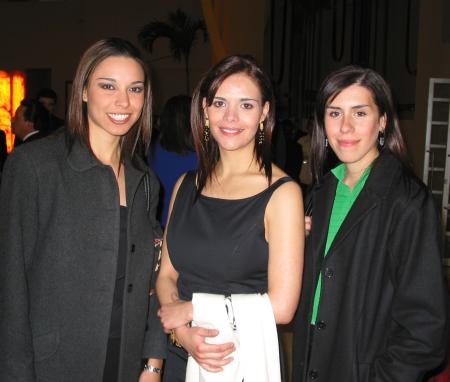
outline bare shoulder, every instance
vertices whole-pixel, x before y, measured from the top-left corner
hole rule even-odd
[[[273,195],[271,199],[286,198],[300,198],[300,202],[302,199],[302,192],[300,187],[297,182],[293,181],[286,182],[277,188]],[[276,165],[272,165],[272,184],[282,178],[289,176],[282,170]]]

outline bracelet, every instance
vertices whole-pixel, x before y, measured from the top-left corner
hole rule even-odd
[[[145,365],[144,363],[144,369],[145,371],[155,373],[160,374],[162,373],[162,369],[146,363]]]
[[[181,344],[178,341],[174,330],[172,329],[170,332],[170,339],[173,345],[179,348],[182,348]]]

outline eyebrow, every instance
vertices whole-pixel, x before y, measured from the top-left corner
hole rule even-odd
[[[259,103],[259,100],[250,98],[241,98],[240,101],[252,101],[258,103]],[[223,100],[225,101],[227,99],[223,97],[219,97],[217,96],[215,97],[214,98],[214,99]]]
[[[117,82],[116,79],[112,78],[104,77],[99,77],[95,79],[98,80],[105,80],[115,82]],[[144,81],[138,80],[136,81],[131,82],[131,84],[144,84]]]
[[[358,109],[366,107],[370,107],[368,106],[370,105],[364,104],[360,105],[356,105],[351,107],[351,109]],[[329,105],[325,107],[328,109],[340,110],[343,108],[336,106]]]

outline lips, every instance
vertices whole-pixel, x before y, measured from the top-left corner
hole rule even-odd
[[[237,128],[230,128],[222,127],[220,128],[219,128],[222,134],[229,136],[234,136],[239,134],[245,129]]]
[[[131,114],[127,113],[107,113],[108,116],[111,121],[116,124],[123,124],[127,123],[131,116]]]
[[[347,139],[345,140],[338,140],[338,143],[340,147],[347,148],[353,147],[359,143],[359,140],[351,140]]]

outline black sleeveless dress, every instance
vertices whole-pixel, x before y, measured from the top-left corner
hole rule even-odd
[[[293,180],[289,177],[283,177],[261,192],[253,196],[241,199],[221,199],[197,194],[195,180],[196,172],[188,172],[185,177],[177,193],[167,231],[166,239],[171,262],[179,274],[177,287],[181,299],[190,300],[193,293],[231,294],[250,293],[266,293],[268,289],[268,244],[265,239],[264,214],[268,203],[274,191],[283,184]],[[181,349],[170,346],[167,360],[164,381],[184,381],[187,354]],[[180,360],[175,358],[183,359],[184,367]]]

